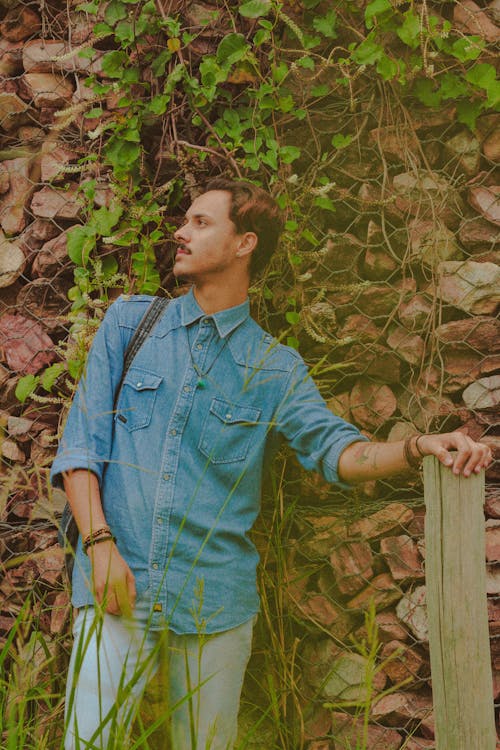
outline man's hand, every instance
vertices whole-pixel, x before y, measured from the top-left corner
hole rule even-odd
[[[358,442],[347,446],[340,456],[338,469],[341,480],[351,484],[384,478],[409,470],[408,458],[405,454],[405,441],[397,441],[392,443]],[[485,444],[474,441],[462,432],[456,431],[450,433],[413,436],[409,447],[411,455],[416,459],[428,455],[435,455],[442,464],[450,468],[454,474],[467,477],[474,473],[478,473],[489,465],[492,459],[491,449]],[[453,455],[449,451],[457,451]]]
[[[450,468],[454,474],[467,477],[484,469],[491,463],[492,457],[491,449],[486,444],[473,441],[470,437],[459,431],[449,433],[439,434],[426,434],[418,437],[418,450],[425,455],[435,455],[442,464]],[[454,455],[450,454],[449,450],[456,451]]]
[[[92,565],[92,572],[95,601],[104,606],[106,612],[116,615],[130,616],[135,605],[136,593],[134,577],[129,567],[119,552],[113,540],[110,539],[90,547],[88,552]]]

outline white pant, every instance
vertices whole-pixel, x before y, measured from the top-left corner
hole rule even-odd
[[[70,663],[66,694],[66,723],[65,750],[124,750],[146,683],[156,672],[160,663],[166,667],[168,691],[167,702],[170,726],[172,750],[231,750],[236,739],[238,710],[243,679],[250,654],[254,619],[229,631],[209,636],[179,635],[171,631],[148,631],[146,619],[138,617],[125,618],[99,613],[90,607],[79,611],[73,628],[74,642]]]

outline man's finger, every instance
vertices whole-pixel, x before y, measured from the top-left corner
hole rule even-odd
[[[115,583],[114,587],[114,591],[117,603],[118,603],[119,613],[126,617],[130,617],[132,614],[132,605],[127,584],[125,580],[120,581]]]

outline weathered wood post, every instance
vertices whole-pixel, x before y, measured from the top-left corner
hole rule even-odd
[[[426,544],[426,584],[433,697],[436,729],[436,750],[495,750],[496,742],[486,596],[484,505],[484,473],[467,478],[455,476],[432,455],[424,459],[424,487],[426,510],[425,534]]]

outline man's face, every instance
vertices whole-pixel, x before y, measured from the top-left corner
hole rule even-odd
[[[236,261],[236,255],[241,237],[236,232],[235,226],[229,217],[231,197],[227,191],[214,190],[203,194],[195,199],[186,214],[185,222],[173,235],[178,244],[173,271],[175,275],[185,277],[193,281],[217,277],[225,278],[229,276]]]

